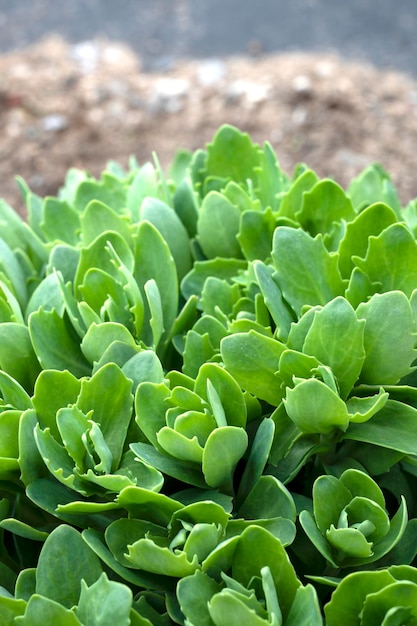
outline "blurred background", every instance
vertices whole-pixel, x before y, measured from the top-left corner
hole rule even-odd
[[[347,58],[372,62],[381,67],[391,67],[417,75],[417,3],[412,0],[295,0],[117,0],[42,0],[0,0],[0,50],[4,52],[32,44],[49,33],[58,33],[73,43],[102,37],[125,42],[140,56],[145,67],[152,69],[162,68],[177,58],[201,58],[242,54],[285,52],[294,51],[337,52]]]
[[[270,140],[287,172],[299,161],[305,161],[322,176],[331,176],[344,185],[371,161],[378,161],[390,171],[404,204],[417,195],[417,36],[417,2],[411,0],[293,0],[111,0],[0,0],[0,196],[23,211],[13,178],[19,173],[39,195],[55,194],[70,166],[84,167],[97,176],[111,157],[125,165],[132,153],[143,163],[156,151],[165,168],[179,147],[195,150],[210,140],[219,124],[233,122],[259,142]]]

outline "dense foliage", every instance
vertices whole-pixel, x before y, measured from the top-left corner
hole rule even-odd
[[[29,213],[26,223],[4,202],[0,202],[0,619],[3,625],[166,626],[308,626],[417,624],[417,311],[417,202],[403,209],[387,174],[378,164],[369,167],[344,191],[335,181],[320,178],[303,164],[289,177],[281,170],[270,144],[260,147],[233,127],[223,126],[205,150],[179,153],[166,176],[157,162],[140,166],[132,159],[128,173],[112,162],[99,180],[72,168],[58,197],[40,198],[18,180]]]

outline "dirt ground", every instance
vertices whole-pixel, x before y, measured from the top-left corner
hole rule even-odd
[[[231,123],[246,131],[258,142],[271,141],[282,166],[289,173],[297,162],[304,161],[322,176],[331,176],[344,186],[370,162],[379,161],[390,173],[404,205],[417,195],[417,81],[399,73],[378,70],[369,65],[348,63],[334,56],[298,54],[263,56],[254,48],[252,56],[222,60],[217,59],[179,62],[156,73],[142,72],[140,61],[129,48],[117,42],[93,41],[71,46],[59,38],[51,37],[30,48],[0,57],[0,196],[22,213],[24,209],[13,177],[18,174],[41,196],[56,194],[69,167],[80,167],[98,175],[110,158],[126,166],[130,155],[135,155],[140,163],[150,160],[154,150],[165,168],[179,147],[194,149],[205,146],[221,123]]]

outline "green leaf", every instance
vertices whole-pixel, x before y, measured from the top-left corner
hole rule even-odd
[[[283,194],[279,207],[278,215],[288,217],[294,219],[296,215],[302,207],[303,198],[305,193],[314,187],[314,186],[319,180],[317,175],[312,170],[306,169],[293,181],[287,192]]]
[[[314,483],[313,490],[314,517],[320,531],[324,535],[329,528],[333,525],[337,526],[340,513],[352,499],[353,495],[349,488],[348,475],[346,478],[347,486],[344,485],[343,481],[332,476],[320,475]]]
[[[18,382],[8,374],[0,370],[0,393],[3,398],[5,404],[10,406],[12,408],[18,409],[23,411],[32,408],[32,403],[28,394]]]
[[[306,510],[302,510],[299,516],[300,523],[304,531],[313,545],[332,567],[338,568],[338,564],[336,561],[332,551],[330,545],[317,526],[312,514]]]
[[[385,499],[382,491],[376,482],[369,476],[363,472],[352,468],[344,471],[339,480],[340,485],[341,484],[350,491],[352,495],[362,497],[371,500],[379,505],[383,510],[385,507]],[[317,494],[318,499],[325,497],[325,494]]]
[[[110,450],[113,460],[112,467],[113,471],[118,467],[122,453],[125,439],[132,415],[133,402],[132,383],[116,364],[110,363],[101,368],[89,379],[82,380],[80,393],[77,402],[77,407],[86,413],[92,410],[92,417],[95,422],[99,423],[105,440]]]
[[[44,278],[32,293],[25,311],[25,318],[28,319],[30,314],[37,311],[41,306],[44,310],[49,311],[55,309],[61,317],[64,315],[65,307],[65,303],[58,279],[58,275],[56,271],[55,271]]]
[[[74,210],[68,202],[62,199],[52,197],[48,197],[44,199],[42,206],[42,216],[40,224],[40,228],[47,241],[62,241],[75,246],[78,243],[80,231],[80,217],[76,210]]]
[[[190,624],[197,624],[200,626],[215,626],[210,616],[209,610],[207,605],[213,596],[221,590],[221,585],[200,570],[196,570],[194,574],[181,579],[177,586],[177,595],[181,609],[186,618]]]
[[[28,322],[29,331],[32,343],[37,357],[43,369],[69,370],[74,376],[79,377],[89,374],[91,369],[80,349],[79,341],[74,332],[67,322],[65,318],[61,317],[55,310],[50,311],[46,311],[41,308],[36,312],[30,314]]]
[[[276,621],[272,622],[261,617],[241,599],[237,595],[232,593],[228,590],[224,590],[214,596],[208,604],[210,616],[216,626],[238,626],[242,624],[249,626],[267,626],[271,624],[275,626]]]
[[[28,602],[31,596],[36,593],[36,568],[26,568],[20,572],[17,578],[16,582],[15,591],[15,595],[16,599],[20,599]]]
[[[218,352],[211,342],[208,333],[200,334],[194,330],[191,329],[187,334],[183,354],[183,373],[191,377],[195,377],[197,376],[201,366],[205,363],[213,360]],[[203,320],[205,318],[199,318]]]
[[[90,201],[81,215],[80,219],[82,242],[84,246],[88,246],[99,236],[106,231],[113,231],[117,232],[128,242],[131,240],[130,221],[128,217],[119,214],[107,205],[95,199]]]
[[[275,275],[274,269],[259,261],[254,264],[255,275],[266,305],[276,326],[276,337],[284,342],[288,337],[290,330],[291,324],[295,321],[294,316],[288,305],[285,301]]]
[[[357,317],[365,320],[364,339],[365,352],[366,354],[360,377],[360,381],[367,384],[387,385],[394,384],[413,370],[411,365],[417,357],[415,325],[409,300],[401,291],[393,291],[388,293],[376,294],[367,302],[360,304],[357,310]]]
[[[16,255],[2,238],[0,238],[0,274],[6,277],[6,281],[9,285],[13,293],[16,297],[23,310],[25,308],[27,301],[27,289],[25,275]]]
[[[19,431],[19,458],[18,458],[21,474],[21,479],[25,486],[37,478],[42,478],[49,475],[48,469],[46,468],[37,446],[34,434],[34,430],[38,421],[34,409],[29,409],[20,416]],[[58,431],[55,425],[56,433]]]
[[[193,574],[199,566],[196,555],[190,561],[185,552],[179,551],[172,551],[167,547],[162,547],[156,544],[150,539],[143,538],[127,546],[128,552],[125,557],[133,567],[154,573],[181,578]]]
[[[156,434],[160,429],[166,425],[165,414],[167,408],[166,401],[170,396],[170,390],[164,383],[142,382],[137,388],[135,396],[135,403],[136,421],[140,429],[151,443],[159,450],[159,445],[157,439]]]
[[[174,413],[173,427],[175,431],[183,435],[189,439],[196,437],[200,445],[204,446],[209,435],[216,427],[216,422],[213,416],[206,412],[192,410],[188,410],[176,416]],[[174,409],[175,413],[178,412]]]
[[[296,508],[291,494],[281,482],[273,476],[269,475],[264,475],[259,478],[255,485],[246,498],[239,510],[239,515],[247,519],[265,519],[282,517],[295,522],[296,514]]]
[[[362,320],[358,320],[352,307],[344,297],[337,297],[315,313],[313,321],[306,335],[303,347],[303,352],[316,358],[322,363],[330,367],[338,380],[341,398],[346,398],[357,380],[361,371],[366,357],[364,346],[364,328],[365,324]],[[346,345],[349,345],[349,350],[346,350]]]
[[[47,267],[47,275],[54,274],[54,273],[62,275],[64,283],[70,282],[74,281],[81,253],[80,254],[80,249],[66,244],[58,244],[53,247],[50,253],[49,260]]]
[[[24,600],[6,596],[0,595],[0,619],[3,626],[14,626],[16,622],[15,621],[15,617],[23,615],[25,611],[26,606],[26,602]]]
[[[262,206],[266,207],[270,206],[275,211],[279,205],[279,194],[286,190],[289,185],[289,180],[287,176],[281,169],[276,155],[270,143],[265,141],[263,148],[259,170],[257,171],[258,177],[258,187],[256,191],[256,195],[260,200]]]
[[[326,626],[340,626],[342,623],[345,626],[359,626],[360,622],[360,616],[362,612],[364,603],[368,595],[372,595],[395,582],[395,578],[386,570],[379,571],[359,571],[350,574],[343,579],[333,593],[329,602],[325,605],[324,610],[326,621]]]
[[[44,542],[48,538],[48,533],[32,527],[25,523],[19,520],[12,518],[6,518],[0,521],[0,526],[1,528],[10,532],[17,536],[33,541],[40,541]]]
[[[216,317],[220,309],[221,313],[228,316],[233,313],[233,308],[240,297],[240,292],[238,284],[231,284],[219,278],[213,276],[206,279],[202,292],[200,303],[204,313]]]
[[[262,261],[268,259],[271,253],[273,233],[277,223],[277,218],[269,207],[265,211],[247,210],[240,216],[240,226],[237,238],[241,250],[246,258],[250,261],[258,259]],[[241,256],[240,249],[238,256]]]
[[[411,623],[417,619],[417,586],[413,583],[409,581],[401,581],[393,584],[373,594],[367,596],[363,608],[363,615],[364,623],[373,624],[380,623],[387,626],[395,626],[395,624],[404,624]],[[392,621],[387,619],[390,615],[394,618]]]
[[[157,432],[157,440],[161,447],[172,457],[185,461],[197,463],[201,463],[203,458],[203,449],[199,443],[196,435],[190,438],[166,426]]]
[[[339,272],[337,255],[327,252],[320,235],[314,238],[302,230],[281,226],[275,230],[273,241],[272,257],[277,276],[277,280],[284,298],[290,305],[298,316],[301,316],[302,310],[305,305],[324,305],[334,298],[344,293],[344,283]]]
[[[336,528],[332,525],[326,533],[326,538],[331,545],[337,552],[339,562],[345,558],[351,558],[367,560],[373,555],[372,547],[372,543],[368,541],[359,529],[353,528]]]
[[[16,618],[21,626],[45,626],[45,624],[58,624],[64,626],[83,626],[72,610],[64,608],[61,604],[38,594],[34,594],[29,601],[24,616]]]
[[[363,424],[359,423],[352,423],[344,436],[345,439],[367,442],[385,448],[389,448],[406,454],[417,455],[417,444],[410,435],[415,425],[417,417],[417,409],[397,401],[393,400],[388,400],[383,408],[371,419]]]
[[[35,430],[35,438],[38,449],[48,469],[54,477],[70,489],[74,489],[87,496],[86,486],[79,480],[74,471],[74,462],[67,452],[64,446],[59,444],[52,436],[48,428],[42,430],[37,423]]]
[[[279,604],[284,619],[284,623],[294,599],[297,589],[300,585],[287,554],[280,541],[263,528],[252,525],[243,532],[236,547],[233,558],[232,571],[233,578],[247,587],[254,576],[259,576],[263,567],[269,567],[271,572],[277,593]]]
[[[347,224],[345,233],[338,250],[339,254],[339,265],[341,273],[344,278],[348,278],[351,274],[355,266],[355,264],[352,257],[358,257],[365,258],[369,243],[369,236],[379,236],[384,230],[397,221],[397,217],[394,211],[387,205],[380,202],[376,202],[359,213],[355,219]]]
[[[24,249],[30,256],[36,268],[40,270],[47,260],[48,252],[46,247],[38,236],[28,223],[22,219],[22,218],[5,200],[0,199],[0,230],[3,239],[12,250],[20,248]],[[20,186],[23,180],[16,176],[17,185]]]
[[[388,227],[377,236],[370,236],[368,248],[365,258],[354,257],[355,264],[367,274],[372,282],[377,282],[381,284],[381,291],[386,292],[394,290],[402,290],[409,298],[417,283],[417,244],[412,234],[403,223],[396,223]]]
[[[196,237],[196,227],[198,215],[198,205],[199,201],[191,180],[189,174],[185,174],[181,181],[179,181],[175,190],[173,201],[174,208],[181,221],[185,227],[190,238]]]
[[[120,280],[120,273],[118,268],[114,261],[114,251],[121,263],[126,267],[129,272],[132,272],[134,265],[134,259],[133,252],[124,239],[119,233],[112,231],[107,231],[98,236],[89,246],[82,247],[78,266],[74,282],[74,291],[77,296],[79,287],[83,284],[87,272],[92,268],[99,269],[113,277],[117,280]]]
[[[60,525],[51,533],[45,542],[39,557],[36,575],[36,593],[56,602],[68,608],[78,604],[81,588],[82,578],[88,586],[92,584],[102,575],[102,568],[97,557],[84,541],[79,533],[72,527],[65,525]],[[56,583],[58,581],[65,581],[64,585]]]
[[[136,236],[135,262],[134,277],[140,287],[144,290],[144,286],[147,281],[153,279],[156,283],[160,294],[164,325],[166,333],[171,329],[178,312],[178,286],[177,269],[168,244],[155,226],[149,222],[140,222]],[[148,325],[148,331],[149,338],[145,335],[144,339],[149,344],[152,340],[151,329]],[[147,319],[149,324],[150,317],[149,312]]]
[[[339,185],[332,180],[328,179],[318,181],[310,190],[304,192],[301,210],[296,213],[296,217],[300,223],[302,228],[308,232],[313,237],[320,233],[329,233],[335,223],[339,223],[343,220],[349,221],[355,218],[355,213],[350,199]]]
[[[122,283],[123,278],[121,274],[117,279],[101,269],[93,268],[87,270],[82,283],[79,288],[81,301],[76,308],[82,316],[86,328],[90,325],[89,320],[85,316],[84,307],[89,306],[95,313],[98,319],[106,320],[110,318],[113,321],[120,322],[125,326],[132,327],[131,318],[126,290]]]
[[[202,468],[205,480],[209,486],[223,488],[227,491],[231,489],[234,471],[237,464],[244,454],[248,444],[248,438],[246,432],[243,428],[232,426],[225,426],[214,430],[209,436],[204,447],[202,462]]]
[[[201,296],[205,283],[208,278],[214,277],[231,282],[233,278],[237,276],[240,270],[245,270],[247,266],[247,262],[243,260],[231,258],[217,258],[203,261],[196,261],[189,273],[185,276],[181,282],[181,292],[186,299],[194,295]]]
[[[384,407],[389,397],[389,393],[384,391],[382,387],[379,390],[378,394],[368,397],[351,397],[347,400],[346,404],[349,414],[349,419],[351,423],[362,423],[367,421],[372,417],[380,410]]]
[[[130,332],[121,324],[114,322],[105,322],[98,324],[92,324],[88,329],[81,343],[81,349],[84,355],[90,363],[98,362],[102,355],[111,344],[116,341],[124,343],[132,348],[136,348],[136,344]]]
[[[210,404],[214,416],[217,420],[215,401],[217,401],[218,411],[222,413],[228,425],[246,427],[247,409],[244,396],[239,386],[233,377],[219,365],[214,363],[205,363],[200,369],[195,381],[195,393],[201,398]]]
[[[304,587],[300,587],[297,589],[295,597],[286,621],[284,626],[323,626],[323,620],[320,606],[315,588],[310,583]]]
[[[158,345],[164,330],[164,325],[161,296],[157,284],[152,278],[145,283],[144,288],[150,313],[149,323],[152,331],[152,346],[155,350]]]
[[[242,258],[242,253],[236,237],[239,231],[239,227],[241,211],[223,195],[215,191],[211,191],[204,199],[199,211],[197,227],[197,239],[206,257],[209,258],[221,257],[226,258]]]
[[[258,428],[250,450],[249,456],[241,479],[237,496],[238,501],[241,502],[246,499],[249,494],[257,484],[261,477],[269,457],[274,438],[275,430],[275,424],[273,420],[268,418],[264,418]]]
[[[143,201],[146,197],[159,197],[159,187],[155,169],[152,163],[148,162],[139,168],[127,189],[126,207],[127,207],[131,214],[134,222],[139,221],[140,208]]]
[[[349,423],[349,417],[346,405],[337,393],[323,382],[316,378],[311,378],[297,383],[293,389],[287,388],[284,405],[289,417],[303,433],[316,433],[329,434],[336,429],[345,431]]]
[[[380,286],[378,283],[372,283],[368,275],[357,267],[355,267],[350,277],[348,286],[345,292],[345,297],[355,309],[363,302],[366,302],[371,296],[377,292]]]
[[[121,583],[109,580],[104,572],[97,581],[89,586],[82,579],[81,584],[81,592],[76,614],[84,626],[112,626],[116,624],[119,626],[130,626],[130,612],[133,599],[132,593],[129,587]]]
[[[279,379],[275,376],[278,366],[280,357],[285,348],[284,344],[274,339],[265,336],[251,329],[248,333],[238,333],[225,337],[221,342],[221,353],[226,369],[243,389],[276,406],[281,400],[283,395],[279,385]]]
[[[160,200],[148,197],[142,203],[140,211],[140,218],[154,226],[168,246],[171,254],[175,262],[178,280],[182,279],[192,267],[191,253],[188,234],[184,226],[175,211],[169,206]]]
[[[318,371],[320,363],[316,358],[295,350],[285,350],[280,357],[278,374],[277,374],[284,384],[288,387],[294,387],[294,380],[301,378],[308,378]],[[295,328],[296,324],[292,327]]]
[[[133,382],[133,392],[136,392],[137,386],[143,382],[162,383],[164,380],[164,373],[161,362],[153,350],[142,350],[134,355],[123,364],[122,371],[125,376]]]
[[[113,549],[115,541],[110,539],[111,533],[111,529],[116,522],[110,524],[106,533],[106,537],[109,545],[112,549],[112,551],[105,545],[102,534],[97,531],[90,528],[82,532],[82,537],[87,544],[97,555],[100,559],[108,568],[116,573],[122,580],[139,587],[150,587],[153,589],[162,591],[168,588],[167,581],[167,577],[154,575],[131,569],[127,561],[126,562],[129,568],[121,564],[115,557],[119,557],[119,550],[124,551],[126,547],[126,534],[125,529],[120,529],[115,533],[118,537],[117,548]],[[122,519],[117,522],[132,522],[135,527],[135,520],[126,520]]]
[[[19,424],[22,412],[19,410],[15,410],[5,410],[0,413],[0,457],[3,457],[4,462],[8,459],[17,458],[19,454],[18,437]],[[0,464],[0,474],[2,469]]]
[[[87,468],[90,460],[92,466],[94,463],[91,453],[86,450],[86,438],[90,428],[88,416],[75,406],[65,407],[58,410],[56,420],[60,435],[66,451],[73,460],[78,471],[82,474]]]
[[[40,371],[40,366],[32,346],[28,329],[25,325],[11,322],[0,323],[0,367],[22,385],[27,391],[31,392],[36,378]]]
[[[378,201],[383,202],[393,208],[396,213],[398,219],[401,219],[401,206],[397,194],[389,176],[382,166],[378,163],[374,163],[369,166],[360,173],[357,177],[353,179],[349,186],[348,191],[355,209],[359,212],[366,206]]]
[[[203,561],[212,551],[218,545],[219,541],[223,534],[223,528],[219,525],[212,523],[196,523],[191,529],[184,544],[183,549],[189,559],[195,558],[196,556],[199,562]],[[179,534],[181,535],[181,530]]]
[[[131,486],[122,490],[116,499],[117,504],[125,508],[135,517],[142,520],[148,520],[156,524],[167,526],[174,512],[182,508],[182,504],[176,500],[163,494],[153,492],[139,486]]]
[[[98,181],[90,179],[82,180],[77,187],[73,201],[75,209],[82,213],[91,201],[99,201],[111,207],[118,212],[126,206],[126,195],[122,186],[119,180],[108,173],[104,173],[101,181]]]
[[[206,177],[219,177],[233,180],[237,182],[246,183],[247,179],[254,179],[255,169],[260,164],[260,151],[259,146],[253,144],[248,134],[241,132],[234,127],[226,124],[219,129],[214,137],[212,142],[207,145]]]
[[[60,437],[56,424],[56,413],[62,407],[75,403],[81,388],[81,382],[72,374],[68,371],[48,370],[43,370],[37,378],[32,400],[40,425],[43,429],[47,427],[51,430],[51,434],[59,441]]]

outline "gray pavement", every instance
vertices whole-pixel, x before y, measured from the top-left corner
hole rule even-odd
[[[265,53],[292,51],[336,52],[349,59],[370,61],[380,67],[397,69],[417,76],[417,0],[294,0],[0,0],[0,52],[27,46],[48,33],[59,33],[71,42],[81,42],[98,36],[125,41],[140,55],[146,68],[160,68],[178,58],[214,57],[260,51]]]

